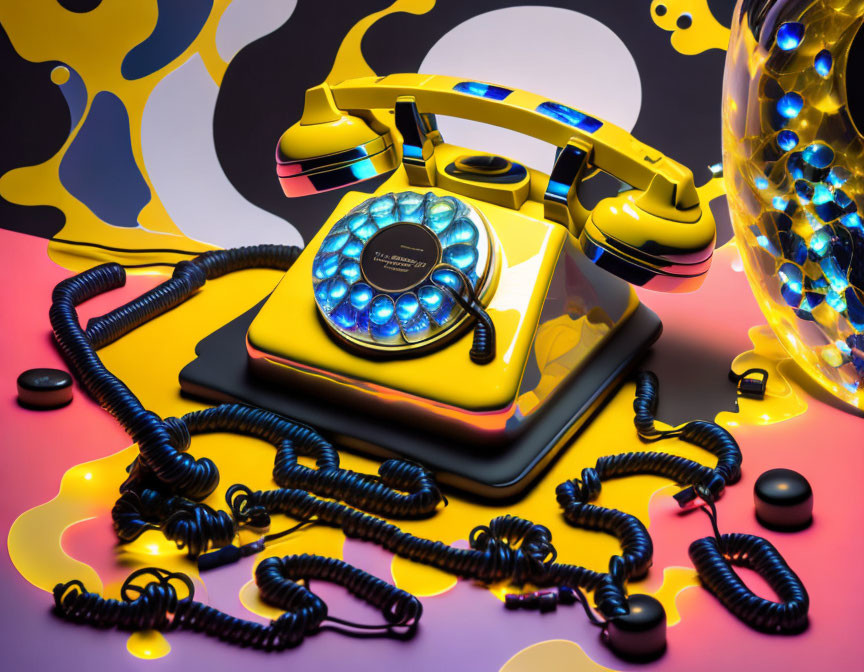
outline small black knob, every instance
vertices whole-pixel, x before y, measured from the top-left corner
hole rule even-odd
[[[629,614],[612,618],[608,623],[606,631],[607,642],[612,650],[622,658],[636,660],[650,660],[658,657],[666,650],[666,617],[665,610],[660,602],[654,598],[644,594],[635,594],[628,597]]]
[[[37,368],[25,371],[19,375],[17,380],[18,402],[25,407],[35,409],[52,409],[61,407],[71,402],[73,396],[72,377],[66,371],[48,368]]]
[[[813,494],[811,486],[804,476],[793,470],[782,468],[767,470],[757,480],[754,487],[754,496],[757,520],[767,528],[787,531],[803,529],[811,524],[813,507]]]

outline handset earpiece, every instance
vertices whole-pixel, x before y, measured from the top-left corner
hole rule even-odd
[[[343,111],[336,107],[331,90],[326,84],[307,90],[302,118],[282,135],[276,149],[277,175],[286,196],[294,197],[314,194],[354,184],[391,171],[396,167],[396,156],[390,131],[377,132],[365,119]]]
[[[635,285],[659,291],[678,292],[692,291],[700,286],[710,266],[716,237],[715,223],[709,208],[700,206],[691,177],[690,188],[681,189],[658,174],[646,191],[630,190],[600,201],[590,214],[578,237],[583,251],[595,264]],[[687,206],[676,206],[676,195]]]

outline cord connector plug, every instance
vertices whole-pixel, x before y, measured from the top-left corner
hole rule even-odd
[[[210,552],[200,555],[198,559],[198,567],[201,572],[206,571],[230,564],[234,563],[245,557],[255,554],[264,550],[264,538],[239,547],[232,544]]]

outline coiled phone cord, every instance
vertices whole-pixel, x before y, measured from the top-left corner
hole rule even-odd
[[[416,597],[338,559],[305,554],[292,556],[266,558],[256,566],[255,580],[263,601],[286,612],[267,625],[234,617],[194,600],[194,585],[187,575],[156,568],[142,568],[132,573],[121,586],[121,600],[110,599],[88,592],[81,582],[76,580],[56,585],[53,592],[56,611],[66,619],[103,628],[114,627],[126,630],[193,630],[234,644],[268,650],[280,650],[297,645],[308,635],[317,633],[328,620],[344,631],[345,626],[392,636],[410,636],[422,616],[422,605]],[[387,623],[381,626],[357,624],[329,615],[326,603],[297,580],[325,580],[343,586],[352,594],[380,610]],[[175,582],[186,587],[187,596],[180,599]],[[148,579],[141,587],[137,582],[142,578]]]
[[[440,263],[435,266],[430,274],[430,281],[437,287],[452,297],[467,313],[475,318],[472,347],[469,353],[469,358],[476,364],[487,364],[494,360],[496,353],[496,334],[494,324],[482,304],[478,301],[471,282],[464,272],[452,265],[444,263]],[[460,282],[460,288],[455,288],[435,277],[436,270],[445,270],[457,276]]]
[[[166,511],[164,503],[154,509],[151,490],[157,485],[196,501],[204,498],[218,485],[219,471],[208,457],[196,460],[186,453],[192,433],[221,431],[251,434],[275,444],[278,450],[274,476],[279,484],[297,486],[393,517],[416,517],[431,514],[443,497],[427,470],[410,462],[389,460],[380,466],[379,479],[340,468],[338,454],[331,445],[311,429],[262,410],[232,403],[165,420],[144,408],[132,392],[104,366],[95,351],[98,346],[107,344],[189,298],[207,280],[237,270],[254,267],[289,268],[300,251],[295,247],[266,245],[208,252],[176,266],[171,279],[104,316],[91,319],[85,332],[78,323],[76,306],[86,300],[125,283],[125,270],[117,264],[103,264],[61,282],[54,290],[50,318],[58,344],[82,385],[119,421],[139,445],[140,456],[133,464],[114,513],[115,527],[122,541],[130,541],[154,525],[154,514]],[[174,500],[164,526],[169,536],[194,555],[233,538],[232,523],[223,512]],[[297,455],[315,455],[319,469],[311,470],[297,463]]]
[[[371,541],[395,553],[465,577],[487,582],[509,580],[517,584],[561,585],[595,591],[595,602],[607,620],[626,612],[625,580],[644,574],[651,562],[652,545],[644,526],[630,514],[589,504],[604,478],[637,473],[661,473],[711,494],[740,478],[740,452],[730,434],[712,423],[693,422],[673,431],[659,432],[653,426],[657,389],[654,374],[639,377],[635,405],[637,430],[647,441],[676,435],[719,455],[716,469],[660,453],[638,453],[601,459],[593,470],[583,470],[583,478],[566,482],[557,489],[566,520],[575,526],[612,532],[622,544],[622,554],[613,556],[607,573],[558,562],[548,529],[518,517],[502,516],[472,531],[467,550],[407,534],[391,523],[338,502],[311,497],[310,491],[389,516],[415,517],[432,513],[442,497],[430,475],[421,466],[393,459],[381,465],[378,479],[339,468],[337,451],[311,429],[262,410],[231,403],[163,421],[143,407],[131,391],[105,368],[95,353],[95,344],[106,344],[185,300],[209,279],[237,269],[264,266],[288,268],[298,254],[297,247],[261,246],[208,253],[178,264],[171,279],[135,300],[89,323],[86,332],[79,327],[75,305],[125,282],[125,273],[118,264],[104,264],[58,284],[50,315],[58,344],[84,387],[126,428],[141,450],[113,512],[117,533],[125,542],[156,526],[195,557],[214,547],[229,546],[240,526],[265,528],[272,513],[284,513],[301,521],[300,526],[313,522],[341,528],[346,535]],[[254,492],[239,484],[231,487],[226,495],[232,514],[199,503],[218,483],[218,470],[208,458],[194,459],[185,453],[193,432],[228,431],[250,434],[271,442],[278,448],[274,477],[283,488]],[[296,463],[297,454],[315,456],[319,469],[311,470]],[[75,582],[59,586],[63,603],[71,593],[86,594]],[[71,609],[68,613],[96,623],[96,611]],[[264,643],[266,636],[258,633],[253,639]],[[251,551],[262,550],[257,541]],[[213,623],[222,618],[210,614]]]

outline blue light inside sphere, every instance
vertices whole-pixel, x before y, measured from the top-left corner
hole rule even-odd
[[[821,143],[814,143],[807,146],[803,151],[802,156],[803,160],[812,166],[822,169],[830,166],[834,159],[834,152],[828,145]]]
[[[818,258],[823,256],[828,251],[832,236],[827,226],[814,233],[810,240],[809,249],[812,254]]]
[[[851,213],[840,218],[843,225],[850,229],[856,229],[864,234],[864,222],[858,213]]]
[[[803,205],[809,203],[813,196],[814,192],[814,186],[806,180],[802,179],[797,179],[794,186],[799,200]]]
[[[796,179],[802,179],[804,174],[803,167],[803,161],[801,152],[794,152],[789,157],[787,161],[787,169],[792,177]]]
[[[855,210],[856,207],[854,202],[846,192],[840,189],[834,189],[834,200],[837,204],[839,206],[845,210]]]
[[[424,211],[423,207],[424,197],[419,194],[412,192],[406,192],[398,196],[398,208],[399,216],[402,221],[407,221],[417,223],[423,222]]]
[[[817,54],[814,60],[814,67],[819,75],[823,77],[828,77],[831,71],[833,64],[832,54],[826,48]]]
[[[340,267],[340,274],[349,284],[358,280],[361,276],[360,266],[357,262],[349,259],[346,259]]]
[[[776,39],[777,46],[784,51],[790,51],[796,49],[801,43],[804,37],[805,29],[803,24],[796,22],[783,23],[777,30]]]
[[[344,329],[349,329],[353,327],[357,324],[357,310],[347,301],[343,301],[330,313],[330,317],[336,325]]]
[[[374,235],[378,230],[377,226],[371,222],[367,222],[356,229],[354,233],[361,241],[366,241]]]
[[[443,199],[427,208],[427,224],[431,230],[437,234],[442,232],[452,223],[456,210],[455,205],[447,200]]]
[[[778,271],[778,275],[781,281],[781,294],[784,300],[789,305],[794,308],[798,308],[801,303],[803,296],[803,276],[800,268],[790,263],[783,263]]]
[[[836,292],[843,292],[849,286],[846,274],[840,267],[835,258],[830,256],[827,256],[821,260],[820,265],[821,269],[831,288]]]
[[[831,291],[826,296],[826,301],[830,307],[836,311],[841,313],[847,309],[847,306],[844,295]]]
[[[335,277],[323,281],[316,286],[315,291],[315,295],[318,303],[330,311],[336,306],[348,292],[348,286],[340,277]]]
[[[822,183],[819,183],[813,186],[812,200],[815,205],[821,205],[833,201],[834,195],[830,189]]]
[[[402,323],[402,329],[408,341],[416,341],[426,337],[429,334],[431,323],[426,313],[420,311],[414,318],[409,321]]]
[[[478,236],[478,232],[475,226],[468,218],[460,217],[440,235],[441,245],[446,246],[464,243],[472,245],[476,243]]]
[[[400,335],[400,328],[396,318],[392,318],[383,324],[378,324],[373,320],[369,328],[370,333],[375,340],[385,342],[393,342],[397,340]]]
[[[787,119],[793,119],[798,115],[803,107],[803,99],[799,93],[791,92],[782,96],[777,103],[777,110],[780,115]]]
[[[789,151],[795,148],[798,144],[799,140],[797,134],[789,130],[783,130],[778,133],[777,140],[778,146],[784,151]]]
[[[325,253],[332,253],[336,252],[342,248],[344,244],[348,241],[349,235],[348,233],[340,233],[336,235],[330,235],[323,241],[320,250]]]

